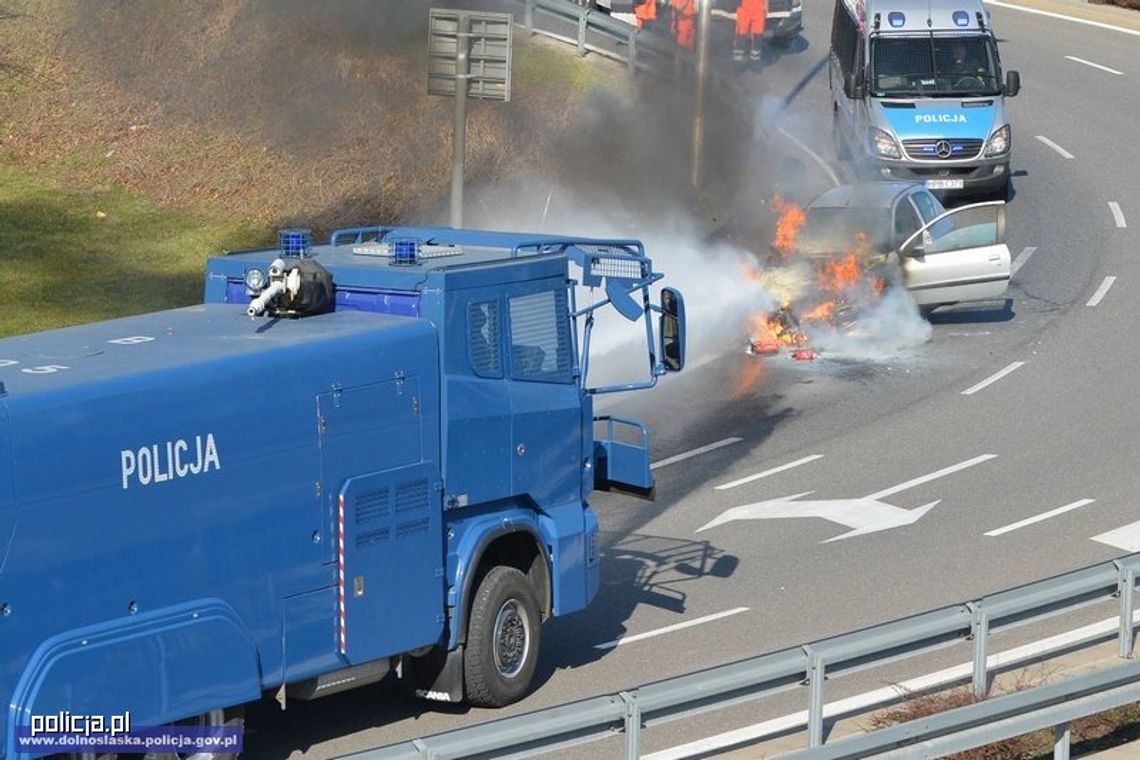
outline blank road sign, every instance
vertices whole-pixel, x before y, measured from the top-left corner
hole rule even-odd
[[[455,96],[458,76],[458,56],[461,44],[469,44],[467,88],[468,97],[490,100],[509,101],[513,18],[510,13],[476,12],[431,8],[429,16],[429,56],[428,93],[436,95]],[[470,21],[469,35],[461,35],[461,18],[465,15]]]

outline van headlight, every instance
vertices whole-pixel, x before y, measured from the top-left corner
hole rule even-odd
[[[985,156],[989,157],[1002,155],[1008,152],[1010,147],[1010,139],[1011,133],[1010,126],[1007,124],[995,131],[990,137],[985,150]]]
[[[902,158],[902,154],[900,146],[893,136],[882,129],[872,128],[871,135],[871,146],[874,153],[879,156],[889,158]]]

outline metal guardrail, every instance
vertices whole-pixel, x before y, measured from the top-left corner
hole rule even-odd
[[[620,692],[349,755],[354,760],[400,760],[418,758],[500,757],[505,754],[536,754],[624,733],[627,758],[639,757],[641,729],[807,686],[809,707],[807,724],[809,747],[791,757],[855,758],[903,746],[932,747],[938,752],[969,748],[1068,720],[1140,698],[1139,664],[1131,664],[989,700],[930,718],[824,744],[825,680],[906,659],[969,639],[973,648],[972,685],[977,696],[985,697],[996,668],[989,665],[990,633],[1022,626],[1113,598],[1119,598],[1118,656],[1130,659],[1134,642],[1134,601],[1139,553],[956,605]],[[1068,733],[1059,731],[1058,745],[1067,748]]]
[[[524,5],[524,29],[528,35],[537,34],[576,46],[579,57],[591,52],[624,63],[632,75],[644,70],[667,74],[681,66],[683,61],[690,56],[665,39],[641,32],[636,28],[588,6],[580,6],[568,0],[520,0]]]

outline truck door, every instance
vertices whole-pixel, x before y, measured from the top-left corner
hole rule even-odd
[[[554,287],[513,293],[507,300],[510,390],[512,419],[512,491],[517,494],[529,494],[540,505],[558,504],[581,498],[582,406],[579,388],[575,378],[566,289],[561,282]]]
[[[328,494],[338,590],[336,648],[352,663],[360,663],[437,642],[442,632],[444,598],[441,481],[436,463],[423,460],[423,439],[419,377],[414,376],[318,395],[322,484]]]

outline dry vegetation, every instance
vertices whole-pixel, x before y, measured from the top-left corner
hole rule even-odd
[[[1140,738],[1140,705],[1132,704],[1074,721],[1071,726],[1071,740],[1074,756],[1113,746]],[[894,707],[876,714],[870,721],[870,728],[876,729],[920,719],[928,716],[973,704],[979,701],[970,686],[913,697]],[[1051,730],[1043,730],[948,756],[948,760],[1042,760],[1053,756],[1053,734]],[[1051,677],[1047,674],[1035,669],[1020,672],[999,689],[995,689],[992,696],[1024,690],[1038,686]]]
[[[298,0],[214,0],[210,2],[102,2],[79,0],[9,0],[0,35],[0,161],[76,187],[123,187],[161,206],[245,221],[260,227],[303,222],[318,229],[383,220],[389,223],[437,215],[450,181],[451,100],[426,96],[426,3],[419,0],[346,0],[329,7]],[[468,185],[479,186],[523,170],[535,176],[562,172],[557,150],[584,139],[579,129],[583,101],[601,91],[630,87],[609,69],[530,43],[517,46],[514,97],[509,105],[473,102],[468,127]]]

